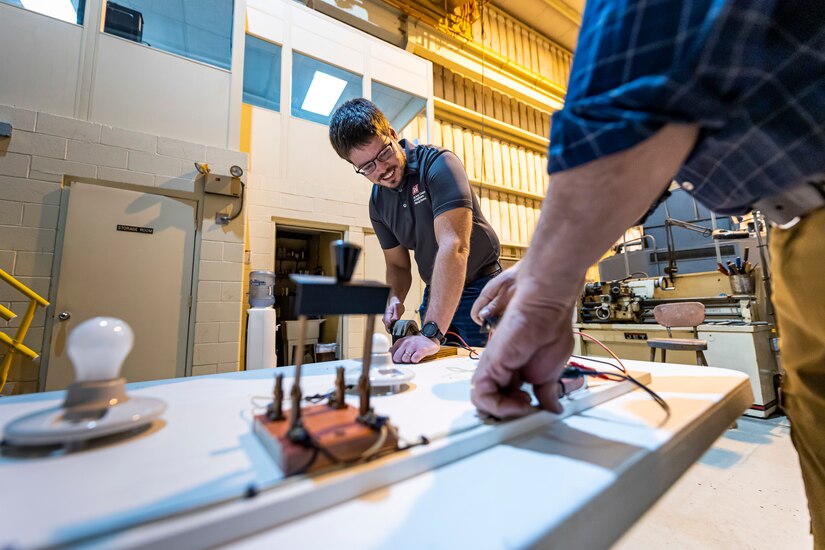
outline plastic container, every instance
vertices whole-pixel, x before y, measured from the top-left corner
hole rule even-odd
[[[337,359],[337,343],[319,343],[315,345],[315,354],[317,362],[334,361]]]
[[[275,281],[276,277],[274,272],[265,270],[250,271],[249,278],[249,292],[248,294],[250,306],[254,308],[259,307],[271,307],[275,302]]]
[[[749,275],[730,275],[729,279],[732,293],[736,295],[741,295],[745,294],[750,295],[754,294],[755,290],[755,282],[752,275],[748,274]]]
[[[250,370],[273,367],[277,367],[276,344],[276,310],[271,307],[254,307],[247,310],[248,315],[246,357],[246,369]]]

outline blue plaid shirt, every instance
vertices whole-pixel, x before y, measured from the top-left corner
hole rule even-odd
[[[825,0],[647,0],[588,0],[585,11],[564,109],[553,115],[548,171],[552,174],[633,147],[669,123],[698,123],[701,127],[699,141],[675,179],[700,201],[716,212],[731,214],[746,212],[756,200],[780,194],[787,189],[825,175]]]

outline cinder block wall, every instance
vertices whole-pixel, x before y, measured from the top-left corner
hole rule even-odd
[[[168,188],[184,192],[199,202],[199,211],[206,213],[200,227],[201,253],[193,313],[196,317],[192,374],[214,374],[238,369],[242,300],[241,280],[244,257],[244,214],[225,227],[214,224],[214,212],[232,212],[238,203],[225,197],[204,194],[193,162],[208,162],[217,173],[228,173],[229,166],[236,164],[247,169],[246,154],[34,111],[0,105],[0,121],[11,123],[14,128],[12,138],[0,138],[0,267],[46,298],[54,294],[51,278],[58,227],[58,212],[64,175],[146,186],[149,193]],[[35,392],[38,387],[39,364],[17,357],[14,362],[4,394]],[[37,351],[43,351],[47,315],[55,314],[51,308],[38,311],[24,343]],[[28,304],[18,292],[0,282],[0,302],[22,317]],[[0,330],[13,337],[20,322],[19,317],[9,322],[0,320]],[[4,346],[0,351],[0,359],[7,353]]]

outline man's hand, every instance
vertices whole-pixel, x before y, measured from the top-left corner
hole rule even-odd
[[[563,411],[559,401],[559,381],[565,363],[573,349],[571,321],[572,312],[566,308],[538,303],[528,297],[520,296],[517,291],[481,359],[473,377],[471,396],[472,402],[480,410],[500,418],[523,416],[532,411],[530,395],[519,388],[523,382],[531,383],[541,409],[557,413]]]
[[[520,264],[519,263],[495,277],[487,283],[474,303],[471,312],[471,317],[476,324],[483,325],[485,319],[500,319],[504,312],[514,293],[516,288],[516,279]]]
[[[409,336],[399,339],[389,350],[393,357],[393,361],[397,363],[418,363],[424,358],[434,354],[439,351],[440,345],[434,340],[420,334],[413,336]]]
[[[393,323],[401,318],[405,310],[404,304],[397,297],[393,296],[390,299],[382,319],[388,333],[391,333],[391,328]]]

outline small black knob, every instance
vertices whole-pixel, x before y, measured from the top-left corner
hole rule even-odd
[[[343,240],[337,240],[331,243],[331,248],[335,265],[335,273],[337,282],[349,282],[352,278],[356,264],[361,252],[361,247],[355,244],[347,242]]]

